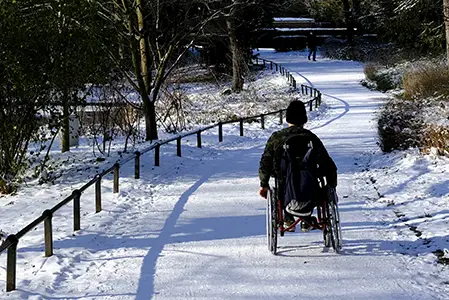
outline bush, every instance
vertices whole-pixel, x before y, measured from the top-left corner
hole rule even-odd
[[[404,93],[406,97],[410,98],[423,97],[423,98],[435,96],[449,96],[449,70],[445,63],[441,62],[422,62],[416,64],[412,70],[407,72],[404,76],[403,83]]]
[[[432,149],[436,149],[437,154],[442,155],[449,155],[449,129],[448,127],[432,125],[427,125],[424,129],[422,142],[423,140],[422,150],[429,153]]]
[[[324,54],[327,57],[335,59],[348,60],[352,60],[364,62],[382,62],[382,64],[388,64],[392,56],[392,44],[382,44],[372,40],[368,37],[362,37],[354,36],[353,44],[348,44],[345,39],[329,38],[325,40],[322,46]]]
[[[0,194],[8,194],[14,192],[21,173],[28,167],[27,156],[28,145],[33,142],[36,138],[39,127],[39,115],[35,105],[38,101],[40,95],[33,94],[36,89],[29,92],[26,92],[18,87],[12,87],[6,82],[0,82],[0,179]]]
[[[419,147],[421,139],[421,134],[423,130],[423,122],[418,114],[420,108],[418,102],[395,98],[393,99],[384,106],[379,113],[378,118],[378,135],[381,149],[385,152],[390,152],[395,149],[402,150],[412,147]]]
[[[371,86],[375,89],[385,92],[389,90],[400,88],[402,84],[402,76],[398,70],[394,68],[388,69],[383,68],[378,65],[370,63],[365,66],[364,71],[365,75],[368,80],[372,82],[372,84],[364,83],[365,86]]]
[[[372,63],[369,63],[364,66],[364,73],[367,79],[374,81],[376,77],[377,69],[376,65]]]
[[[397,87],[394,82],[392,78],[389,73],[378,73],[375,79],[377,85],[377,89],[380,91],[386,92],[386,91],[394,89]]]

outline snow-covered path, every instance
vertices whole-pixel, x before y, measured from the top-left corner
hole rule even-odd
[[[266,249],[265,230],[265,203],[257,195],[257,166],[264,145],[253,141],[253,147],[249,149],[226,152],[220,157],[201,167],[203,176],[182,194],[174,196],[178,199],[175,211],[176,219],[166,223],[161,233],[160,254],[150,250],[151,254],[144,259],[142,271],[150,275],[154,271],[154,278],[141,277],[137,299],[144,299],[153,292],[156,299],[269,299],[278,297],[291,299],[297,296],[308,299],[432,299],[426,293],[413,285],[413,278],[402,269],[402,261],[397,258],[381,235],[382,224],[372,222],[363,207],[364,203],[358,190],[360,182],[358,173],[362,168],[367,151],[376,151],[375,129],[372,122],[373,114],[382,97],[379,93],[369,93],[357,83],[363,76],[362,65],[343,63],[344,69],[338,68],[339,61],[324,61],[311,64],[302,57],[276,56],[272,58],[281,63],[292,72],[298,72],[296,78],[299,83],[302,77],[305,82],[318,88],[327,96],[326,100],[332,107],[327,117],[308,124],[323,140],[339,168],[339,193],[342,199],[340,207],[343,221],[344,249],[342,255],[337,255],[322,247],[321,232],[291,234],[281,239],[282,249],[277,257],[271,255]]]
[[[219,145],[213,132],[205,140],[202,150],[184,145],[182,158],[173,157],[173,149],[165,149],[171,156],[161,155],[163,168],[152,170],[151,157],[144,159],[141,179],[122,178],[120,195],[105,200],[114,204],[88,220],[76,237],[69,237],[55,242],[56,254],[49,259],[39,258],[37,270],[30,270],[25,277],[35,275],[31,280],[22,280],[19,273],[18,291],[2,295],[9,299],[292,299],[420,299],[444,299],[444,295],[434,294],[416,283],[415,275],[404,266],[404,260],[393,241],[388,241],[384,232],[386,225],[372,218],[376,211],[366,207],[366,199],[377,197],[376,192],[361,175],[372,153],[377,151],[374,112],[385,97],[380,93],[368,91],[358,83],[363,77],[363,67],[357,63],[323,60],[311,63],[304,56],[263,52],[261,56],[281,63],[293,73],[298,83],[312,85],[321,90],[330,109],[326,113],[309,122],[307,127],[313,130],[323,141],[340,170],[338,190],[344,243],[342,253],[338,255],[323,246],[321,232],[297,233],[286,234],[279,242],[281,248],[278,256],[273,256],[267,249],[265,233],[265,202],[257,195],[258,187],[257,168],[266,140],[273,131],[280,128],[275,120],[267,121],[267,130],[261,131],[256,123],[245,129],[245,137],[238,137],[238,128],[225,126],[224,142]],[[131,165],[123,168],[123,174],[132,174]]]

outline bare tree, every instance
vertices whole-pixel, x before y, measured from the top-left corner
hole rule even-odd
[[[104,8],[108,11],[104,15],[113,15],[110,21],[120,20],[125,31],[121,32],[123,39],[127,40],[127,49],[132,61],[132,68],[128,67],[127,63],[122,61],[120,56],[115,51],[108,51],[130,83],[140,94],[144,114],[146,131],[145,140],[158,140],[155,103],[157,99],[162,85],[201,33],[206,24],[220,15],[220,10],[211,9],[208,0],[192,0],[188,1],[160,0],[151,1],[139,0],[134,1],[128,0],[119,1],[114,0],[115,9]]]
[[[250,38],[253,31],[258,28],[266,26],[272,22],[272,14],[278,6],[277,1],[255,0],[232,0],[229,5],[225,10],[226,29],[229,40],[229,47],[232,58],[232,91],[237,93],[243,90],[244,78],[247,68],[247,62],[249,58],[250,48]]]

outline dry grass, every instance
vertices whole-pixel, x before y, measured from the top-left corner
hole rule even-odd
[[[434,149],[436,150],[437,154],[442,155],[449,155],[449,128],[441,126],[433,125],[429,125],[424,128],[423,132],[422,143],[422,150],[427,153]]]
[[[375,64],[371,63],[365,64],[364,71],[366,78],[372,81],[375,81],[376,79],[377,68]]]
[[[421,98],[437,96],[441,95],[445,96],[449,96],[449,69],[444,63],[428,63],[424,64],[418,64],[415,69],[406,73],[403,80],[404,95],[408,98],[415,98],[419,97]]]

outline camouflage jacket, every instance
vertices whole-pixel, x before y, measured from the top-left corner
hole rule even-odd
[[[291,126],[273,133],[268,140],[263,154],[260,161],[259,173],[260,185],[262,187],[269,187],[269,180],[271,176],[275,177],[275,159],[279,149],[284,143],[286,139],[294,135],[304,135],[304,139],[311,140],[314,146],[314,151],[317,151],[318,159],[321,171],[327,178],[329,186],[337,186],[337,168],[334,162],[328,153],[320,139],[315,134],[308,130],[298,126]]]

